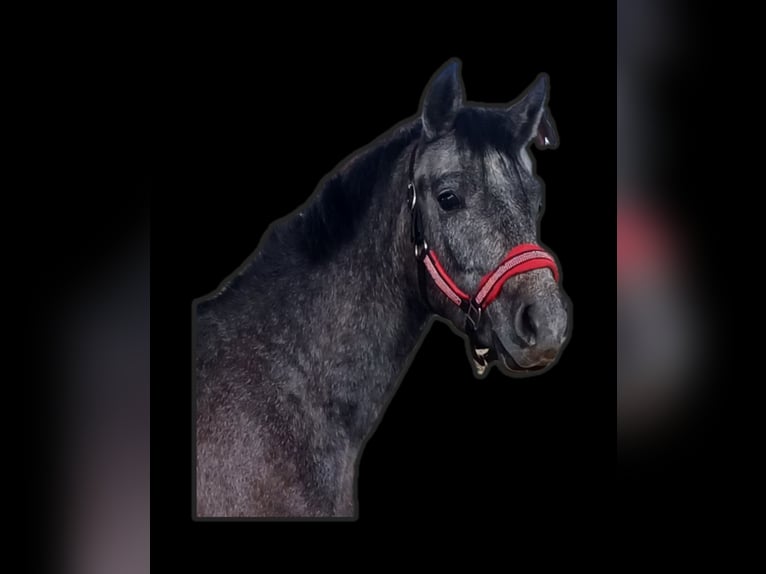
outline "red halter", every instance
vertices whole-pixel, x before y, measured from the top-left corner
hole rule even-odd
[[[417,145],[410,158],[408,192],[408,202],[411,212],[411,239],[414,245],[416,259],[424,264],[418,271],[421,290],[426,298],[424,275],[420,269],[425,268],[437,288],[451,301],[463,311],[466,317],[465,329],[474,346],[473,352],[474,358],[480,365],[487,365],[485,354],[479,354],[476,345],[475,335],[484,310],[496,299],[506,281],[516,275],[539,269],[549,269],[552,273],[555,281],[559,281],[559,272],[554,258],[541,247],[535,244],[523,244],[513,247],[499,264],[482,278],[475,295],[471,296],[459,288],[443,267],[434,251],[430,249],[423,234],[421,210],[417,200],[417,194],[414,182],[414,163]]]
[[[550,269],[557,282],[559,277],[558,269],[552,256],[535,244],[522,244],[513,248],[496,268],[484,276],[480,282],[477,293],[472,297],[460,289],[449,276],[438,259],[435,252],[426,246],[424,250],[423,264],[437,287],[443,293],[456,305],[465,310],[470,309],[478,310],[479,317],[484,309],[497,298],[505,282],[512,277],[532,270],[545,268]],[[469,312],[466,317],[474,322],[474,329],[479,318],[474,321]]]

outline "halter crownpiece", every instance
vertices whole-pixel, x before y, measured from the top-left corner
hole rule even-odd
[[[488,363],[488,349],[479,349],[476,345],[476,334],[485,310],[498,296],[505,282],[513,276],[539,269],[549,269],[558,283],[559,273],[554,258],[541,247],[531,243],[521,244],[512,248],[498,265],[481,279],[475,295],[471,296],[459,288],[446,271],[435,253],[428,245],[423,233],[422,216],[414,179],[414,164],[418,145],[412,151],[409,165],[408,204],[411,214],[411,239],[413,243],[415,257],[422,265],[418,266],[420,288],[425,301],[427,302],[423,269],[427,271],[435,286],[453,303],[461,309],[465,316],[465,330],[471,340],[473,357],[482,373]]]

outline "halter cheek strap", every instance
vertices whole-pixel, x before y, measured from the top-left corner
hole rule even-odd
[[[416,259],[423,264],[418,266],[418,272],[421,291],[425,301],[427,301],[423,269],[427,272],[436,287],[465,314],[465,330],[471,340],[474,359],[480,367],[487,367],[487,351],[479,352],[476,348],[476,334],[485,309],[497,298],[504,284],[511,277],[537,269],[550,269],[555,280],[559,281],[559,272],[554,258],[541,247],[532,243],[518,245],[512,248],[499,264],[481,279],[475,295],[471,296],[457,286],[439,260],[436,253],[428,245],[423,233],[422,216],[414,180],[414,163],[417,145],[410,157],[408,191],[408,203],[411,213],[411,235]]]

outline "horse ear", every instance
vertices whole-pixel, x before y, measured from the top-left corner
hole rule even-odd
[[[462,104],[464,96],[459,74],[459,60],[452,59],[439,70],[428,84],[423,98],[422,111],[422,121],[425,135],[427,140],[432,140],[446,133],[451,129],[456,115]]]
[[[556,148],[559,142],[557,132],[550,113],[547,108],[548,92],[548,76],[541,73],[535,81],[518,100],[508,108],[517,138],[522,142],[524,147],[532,140],[539,149]]]

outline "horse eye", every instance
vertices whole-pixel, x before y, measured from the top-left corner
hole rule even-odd
[[[462,204],[460,198],[453,193],[449,191],[445,191],[440,193],[437,199],[441,208],[446,211],[450,211],[459,208]]]

